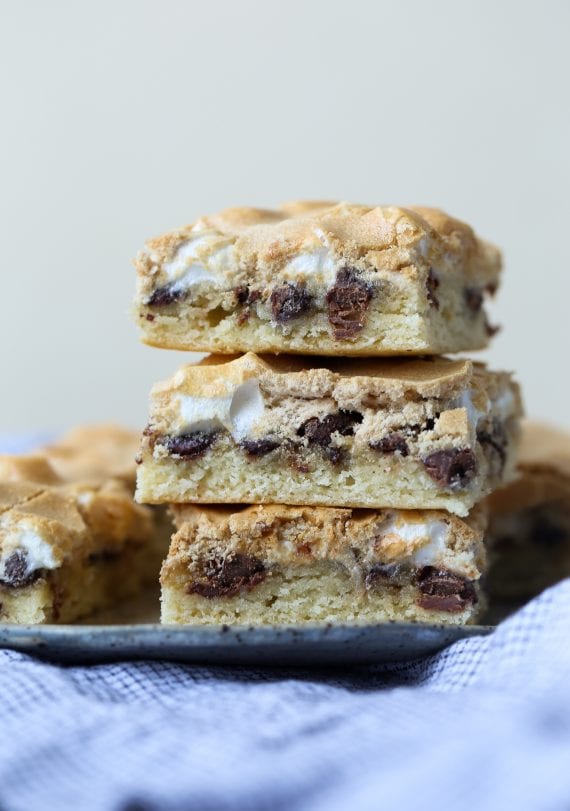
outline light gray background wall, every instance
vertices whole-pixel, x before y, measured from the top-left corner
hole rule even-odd
[[[0,430],[63,427],[83,420],[118,419],[137,426],[144,421],[150,384],[171,374],[185,356],[140,346],[127,312],[134,284],[130,260],[146,237],[190,221],[198,214],[234,204],[270,205],[294,197],[341,198],[357,201],[435,204],[464,219],[504,248],[507,272],[494,317],[506,326],[487,356],[495,365],[518,370],[529,412],[570,425],[567,363],[570,286],[570,243],[566,231],[570,218],[569,3],[504,1],[268,0],[102,0],[82,2],[1,2],[0,7],[0,164],[2,397]]]

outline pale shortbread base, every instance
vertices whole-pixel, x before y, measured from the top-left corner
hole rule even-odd
[[[380,455],[371,450],[350,458],[346,468],[337,468],[318,452],[308,452],[301,458],[310,460],[310,473],[287,465],[279,451],[248,461],[243,451],[228,440],[221,439],[200,458],[187,460],[165,456],[156,459],[147,448],[143,453],[143,460],[138,471],[136,499],[142,503],[268,503],[382,508],[387,507],[413,509],[444,509],[464,517],[474,505],[501,483],[513,477],[514,447],[509,444],[505,465],[501,475],[492,471],[481,449],[477,449],[478,472],[465,489],[455,490],[440,486],[429,477],[420,461],[414,459]]]
[[[437,291],[439,309],[425,306],[425,289],[420,290],[417,282],[402,287],[407,293],[387,298],[380,292],[372,301],[366,314],[364,328],[351,339],[335,340],[325,311],[293,319],[286,325],[276,325],[259,305],[252,306],[248,320],[239,322],[244,308],[236,309],[234,292],[203,289],[189,301],[183,301],[162,309],[150,308],[139,300],[135,316],[142,331],[142,340],[149,345],[165,348],[225,354],[250,351],[258,353],[289,353],[343,356],[440,354],[481,349],[489,344],[489,333],[483,308],[477,312],[465,311],[461,282],[452,277],[443,279]]]
[[[162,588],[161,609],[161,623],[169,624],[217,625],[221,624],[258,625],[293,625],[309,623],[335,623],[366,624],[391,621],[439,623],[449,625],[457,625],[476,622],[484,607],[482,599],[462,612],[455,613],[423,609],[416,604],[417,590],[412,586],[395,589],[387,587],[366,591],[357,590],[348,572],[337,565],[321,562],[306,566],[282,567],[254,589],[231,598],[209,599],[185,592],[187,581],[183,576],[171,577]]]

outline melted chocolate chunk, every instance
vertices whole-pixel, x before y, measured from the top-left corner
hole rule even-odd
[[[240,326],[244,324],[249,320],[251,313],[251,305],[261,298],[261,292],[257,290],[251,290],[246,284],[233,289],[236,296],[237,303],[243,307],[242,311],[237,315],[237,322]]]
[[[359,272],[353,268],[347,267],[339,270],[337,274],[335,284],[327,293],[326,299],[328,307],[328,319],[333,328],[333,333],[336,340],[341,340],[353,337],[364,327],[366,313],[373,295],[373,287],[360,278]]]
[[[229,598],[236,596],[243,590],[250,591],[265,579],[266,571],[262,561],[253,556],[238,553],[230,557],[222,559],[215,558],[205,562],[203,574],[203,579],[195,581],[187,586],[186,590],[187,594],[197,594],[208,599]]]
[[[243,286],[239,286],[234,289],[234,292],[236,297],[237,303],[243,305],[247,303],[249,295],[249,290],[248,286],[244,285]]]
[[[403,435],[397,432],[393,432],[378,440],[369,443],[369,447],[374,450],[387,454],[393,454],[397,453],[404,457],[408,456],[409,452],[409,447]]]
[[[342,436],[354,435],[354,424],[362,422],[362,415],[357,412],[340,411],[336,414],[330,414],[321,419],[315,417],[308,420],[298,429],[297,434],[307,438],[310,445],[316,445],[322,448],[330,462],[335,465],[342,463],[346,455],[344,449],[331,445],[331,438],[333,433],[337,432]]]
[[[261,292],[257,290],[252,290],[246,285],[241,285],[243,286],[236,287],[234,291],[238,303],[242,305],[250,305],[261,299]]]
[[[426,292],[428,301],[435,309],[439,309],[439,300],[437,297],[436,292],[440,284],[439,278],[431,268],[426,279]]]
[[[284,324],[294,319],[307,312],[312,308],[313,297],[304,287],[288,282],[273,290],[270,297],[270,304],[274,320],[279,324]]]
[[[467,308],[474,313],[480,312],[483,302],[483,293],[479,288],[473,287],[468,287],[464,289],[464,298]]]
[[[417,571],[416,580],[421,595],[416,601],[419,606],[425,609],[446,611],[452,613],[462,611],[470,605],[476,604],[478,600],[476,591],[473,583],[463,576],[454,573],[446,569],[438,569],[432,566],[424,566]]]
[[[422,460],[428,474],[432,479],[442,486],[454,488],[465,488],[476,473],[476,457],[471,449],[452,449],[433,452]]]
[[[365,587],[369,589],[379,584],[385,585],[402,586],[409,578],[409,569],[399,564],[374,564],[369,569],[365,577]]]
[[[280,442],[272,439],[266,438],[267,439],[253,440],[243,440],[240,442],[240,446],[249,456],[254,457],[262,456],[275,450],[280,446]]]
[[[197,458],[203,455],[212,445],[220,434],[216,432],[195,431],[190,433],[177,436],[168,436],[162,439],[162,443],[172,455],[179,456],[185,458]]]
[[[178,301],[184,297],[186,291],[182,290],[174,285],[169,284],[156,289],[149,298],[146,303],[148,307],[164,307],[172,304]]]
[[[298,435],[308,438],[309,444],[316,444],[322,447],[330,445],[332,433],[338,432],[343,436],[349,436],[354,434],[354,423],[361,423],[363,418],[360,413],[353,411],[350,412],[342,410],[335,414],[330,414],[321,419],[314,417],[309,419],[301,425],[297,432]]]
[[[32,571],[28,571],[29,562],[27,553],[21,549],[17,549],[6,560],[4,566],[4,573],[0,581],[3,586],[10,588],[17,588],[29,585],[38,579],[41,574],[41,569],[37,569]]]

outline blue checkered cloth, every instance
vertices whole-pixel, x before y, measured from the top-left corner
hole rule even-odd
[[[567,811],[570,807],[570,580],[543,594],[488,636],[462,640],[440,654],[413,663],[369,668],[351,673],[249,670],[144,662],[66,668],[43,663],[21,653],[0,650],[0,809],[14,811],[56,810],[113,811],[239,809],[341,811],[348,809],[474,809]]]
[[[234,810],[353,811],[451,809],[498,811],[568,811],[570,807],[570,580],[548,591],[499,626],[493,635],[462,640],[439,654],[412,663],[359,669],[353,672],[277,671],[136,662],[74,668],[42,663],[24,654],[0,650],[0,811],[185,811]]]

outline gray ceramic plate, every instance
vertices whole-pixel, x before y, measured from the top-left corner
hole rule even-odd
[[[123,607],[119,613],[98,616],[98,624],[28,626],[0,625],[0,646],[18,650],[59,662],[98,662],[126,659],[160,659],[196,663],[259,666],[341,666],[403,661],[434,653],[460,639],[490,633],[492,626],[451,627],[432,625],[394,623],[356,626],[238,627],[200,627],[160,626],[153,615],[154,611],[141,605]]]

